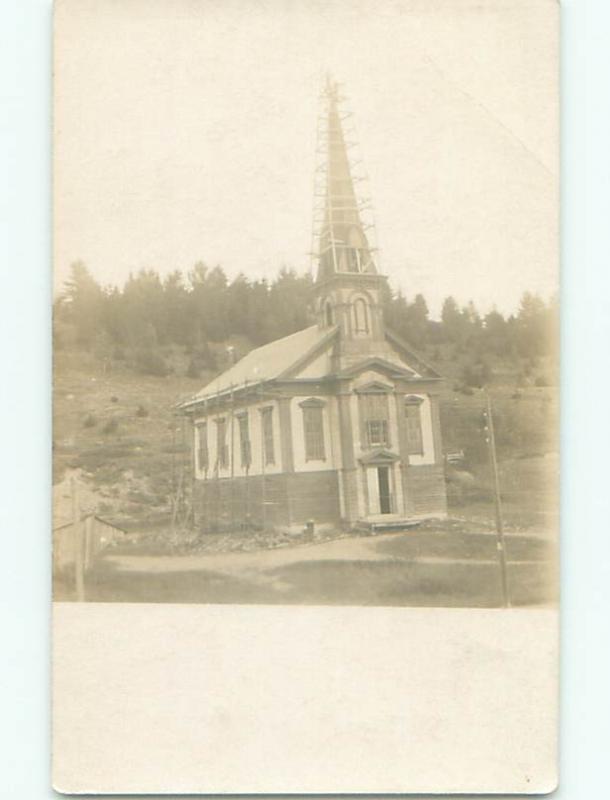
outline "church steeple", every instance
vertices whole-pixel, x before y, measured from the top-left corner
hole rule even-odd
[[[384,338],[381,304],[381,292],[386,278],[378,273],[372,246],[367,235],[368,228],[363,219],[363,212],[368,205],[358,195],[348,153],[354,143],[346,140],[342,122],[350,115],[343,113],[340,106],[342,100],[337,83],[328,78],[322,96],[324,104],[323,130],[318,133],[323,159],[318,171],[324,182],[317,187],[320,198],[320,212],[316,254],[318,265],[314,292],[318,322],[321,327],[339,326],[342,353],[367,350],[367,343],[381,342]]]
[[[322,135],[323,142],[326,146],[326,171],[323,222],[319,237],[318,266],[317,280],[322,281],[334,274],[347,272],[360,273],[376,273],[376,268],[361,216],[362,203],[358,201],[348,157],[348,148],[351,143],[346,142],[343,130],[341,113],[339,108],[340,98],[338,84],[328,77],[323,95],[326,107],[326,128]]]

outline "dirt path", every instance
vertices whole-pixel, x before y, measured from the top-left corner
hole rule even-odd
[[[182,555],[149,555],[119,554],[106,556],[105,562],[124,572],[171,573],[198,571],[210,571],[231,574],[259,572],[310,562],[374,562],[407,560],[413,563],[463,564],[482,563],[495,563],[495,553],[486,557],[480,552],[475,556],[427,552],[423,550],[401,552],[401,544],[411,546],[414,542],[412,533],[390,533],[369,537],[349,537],[318,543],[302,544],[267,550],[232,552],[213,552]],[[539,534],[510,534],[506,537],[516,544],[520,540],[539,541],[545,537]],[[479,531],[475,536],[491,540],[496,537],[492,531],[482,535]],[[515,555],[510,560],[514,562],[527,562],[529,558]],[[391,543],[391,552],[384,544]]]
[[[371,537],[346,537],[330,541],[289,546],[268,550],[232,552],[207,552],[184,555],[143,555],[111,551],[87,573],[87,599],[91,601],[234,603],[284,603],[289,604],[453,606],[496,607],[502,602],[494,535],[421,531],[398,534],[392,533]],[[550,568],[554,562],[550,546],[534,537],[511,534],[508,550],[512,602],[516,605],[547,603],[556,596],[555,579]],[[67,599],[73,599],[73,585],[63,588]]]
[[[310,561],[342,560],[351,561],[379,561],[387,559],[387,555],[377,552],[376,545],[382,541],[396,538],[396,534],[388,534],[370,538],[346,538],[315,544],[300,545],[270,550],[230,553],[208,553],[189,555],[142,556],[134,555],[118,555],[105,557],[107,561],[123,571],[160,573],[211,570],[218,572],[230,572],[269,569]]]

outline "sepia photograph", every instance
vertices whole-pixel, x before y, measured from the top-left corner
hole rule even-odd
[[[541,793],[557,787],[559,534],[558,5],[550,0],[339,0],[303,2],[223,0],[58,0],[54,8],[53,163],[53,779],[56,790],[70,793],[269,794]]]
[[[241,5],[128,3],[119,15],[113,3],[62,3],[57,11],[64,35],[56,55],[55,294],[53,316],[54,390],[54,599],[64,601],[487,607],[544,606],[557,603],[558,363],[556,96],[530,85],[529,70],[553,74],[553,52],[533,48],[539,31],[518,30],[522,41],[507,43],[485,77],[473,71],[468,50],[447,51],[448,40],[475,38],[481,15],[496,15],[516,27],[547,8],[542,2],[526,13],[522,4],[463,5],[450,32],[446,4],[406,3],[399,18],[413,33],[406,51],[390,40],[379,52],[377,13],[359,14],[345,6],[273,5],[253,17],[240,58],[222,53],[223,33],[233,25]],[[498,62],[512,79],[507,87],[492,80]],[[273,16],[285,40],[271,42],[276,31],[265,15]],[[491,38],[475,54],[481,61],[495,44]],[[323,24],[339,13],[346,25]]]

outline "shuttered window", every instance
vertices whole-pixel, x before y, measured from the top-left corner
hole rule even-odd
[[[251,463],[251,446],[249,428],[249,419],[247,411],[237,415],[239,425],[240,447],[240,452],[241,466],[247,469]]]
[[[218,469],[225,469],[228,465],[228,450],[226,442],[226,420],[222,418],[216,420],[217,431],[216,442],[217,447],[216,450],[217,458],[216,463]]]
[[[323,411],[324,403],[315,399],[311,399],[300,404],[303,411],[304,439],[305,447],[305,461],[320,460],[325,460],[324,429]]]
[[[197,424],[197,469],[201,472],[207,471],[209,464],[208,444],[207,435],[207,422]]]
[[[265,465],[270,465],[275,464],[274,439],[273,428],[273,407],[266,407],[261,410],[262,430],[263,456]]]
[[[360,394],[360,409],[364,442],[365,447],[369,449],[390,446],[388,408],[388,395],[380,391],[375,393]]]
[[[413,455],[423,455],[423,440],[421,420],[421,406],[423,399],[416,397],[407,397],[404,402],[407,450],[408,454]]]

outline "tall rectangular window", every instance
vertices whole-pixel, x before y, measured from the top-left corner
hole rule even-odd
[[[216,446],[217,469],[225,469],[228,465],[228,450],[226,442],[226,421],[224,418],[216,419],[216,425],[217,427]]]
[[[421,405],[423,401],[419,398],[406,398],[405,403],[405,418],[406,432],[407,452],[411,455],[423,455],[423,438],[421,420]]]
[[[388,404],[387,394],[381,392],[360,394],[360,405],[362,424],[364,435],[365,447],[370,449],[381,447],[386,447],[390,446],[389,429]]]
[[[270,465],[275,464],[274,439],[273,428],[273,407],[266,407],[261,410],[262,430],[263,456],[265,465]]]
[[[209,464],[209,460],[207,434],[207,422],[196,424],[197,434],[197,467],[198,471],[203,472],[207,471]]]
[[[302,402],[305,445],[305,460],[325,460],[324,432],[323,417],[323,405],[322,401],[313,400]]]
[[[241,466],[244,468],[248,468],[251,463],[251,446],[249,428],[249,419],[247,411],[237,415],[239,425],[240,447]]]

